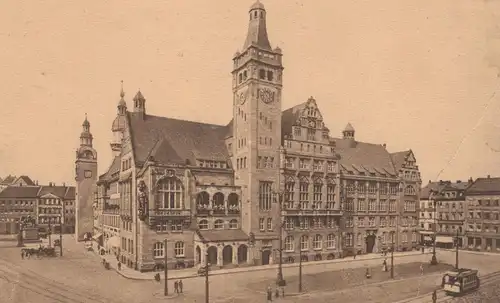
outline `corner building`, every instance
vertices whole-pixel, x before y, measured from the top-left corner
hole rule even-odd
[[[248,33],[242,49],[233,56],[233,119],[226,125],[215,125],[156,116],[146,113],[146,100],[140,91],[133,97],[133,111],[128,111],[122,90],[117,116],[112,126],[114,159],[107,172],[99,177],[94,195],[94,238],[103,246],[112,247],[125,265],[142,271],[159,270],[164,266],[164,255],[166,251],[169,268],[182,268],[208,262],[215,266],[243,266],[275,263],[279,257],[279,233],[283,218],[283,262],[292,262],[331,259],[357,251],[372,252],[387,246],[389,233],[394,233],[397,248],[411,249],[415,244],[410,228],[416,227],[420,175],[412,151],[390,154],[383,145],[355,141],[355,129],[349,123],[340,138],[332,138],[314,98],[282,112],[283,65],[281,48],[271,48],[266,29],[267,12],[259,1],[250,7]],[[405,193],[415,205],[402,209]],[[400,221],[402,215],[413,216],[414,221]],[[402,222],[408,222],[408,227],[398,229]]]

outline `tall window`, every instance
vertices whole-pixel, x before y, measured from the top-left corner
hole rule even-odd
[[[285,218],[285,229],[289,230],[294,229],[294,220],[291,218]]]
[[[293,236],[287,236],[285,239],[284,247],[285,251],[291,252],[294,251],[294,240]]]
[[[358,211],[366,211],[366,200],[364,199],[358,199]]]
[[[368,209],[370,212],[374,212],[377,211],[376,206],[376,199],[370,199],[369,198]]]
[[[302,237],[301,235],[300,242],[300,246],[302,251],[308,250],[309,248],[309,239],[307,235],[303,235]]]
[[[345,246],[348,247],[352,247],[353,245],[353,243],[354,237],[352,233],[347,233],[345,239]]]
[[[320,250],[318,249],[322,249],[322,236],[318,234],[316,234],[313,239],[313,249]]]
[[[381,212],[386,212],[387,210],[387,200],[383,199],[381,200],[380,201],[379,211]]]
[[[396,212],[396,200],[390,200],[389,203],[389,212]]]
[[[272,197],[272,182],[263,181],[259,181],[259,206],[260,210],[269,210],[271,209]]]
[[[179,241],[174,244],[174,249],[175,257],[184,257],[185,255],[185,247],[184,242]]]
[[[155,258],[159,258],[164,257],[164,244],[161,242],[157,242],[154,244],[153,251],[153,255]]]
[[[336,246],[336,239],[334,234],[329,234],[327,237],[326,245],[328,249],[334,249]]]
[[[307,180],[304,179],[300,181],[299,186],[299,200],[301,208],[305,209],[308,208],[309,196],[309,184]]]
[[[286,209],[287,208],[293,208],[294,194],[295,182],[292,180],[288,180],[285,184],[285,201],[284,201]]]
[[[265,222],[264,218],[259,218],[259,227],[260,231],[264,231],[265,229]]]
[[[328,184],[327,187],[327,203],[326,208],[329,209],[334,209],[335,203],[335,185],[333,184]]]
[[[177,179],[171,178],[162,180],[158,185],[156,206],[158,204],[159,208],[168,209],[181,209],[183,205],[182,200],[182,189],[181,182]]]
[[[322,189],[323,185],[322,185],[320,180],[317,180],[313,186],[313,208],[315,209],[319,209],[321,208],[322,196]]]
[[[272,231],[273,229],[272,222],[272,218],[267,218],[267,229],[268,231]]]
[[[229,224],[229,228],[232,229],[237,229],[238,227],[238,221],[235,219],[231,219],[233,220],[230,220]]]

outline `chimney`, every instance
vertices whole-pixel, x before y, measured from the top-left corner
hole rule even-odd
[[[386,143],[385,144],[384,142],[383,147],[386,148]]]
[[[457,180],[456,183],[458,184],[463,182],[461,180]]]
[[[65,182],[63,182],[63,187],[66,187]]]
[[[490,177],[490,175],[487,175],[488,180]]]
[[[429,180],[428,182],[430,185],[431,181],[431,180]]]
[[[473,180],[471,176],[468,181],[469,183],[473,183]]]

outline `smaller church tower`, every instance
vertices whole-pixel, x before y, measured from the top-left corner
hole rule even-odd
[[[343,139],[349,139],[354,140],[355,138],[355,130],[351,124],[349,123],[348,123],[342,133],[343,133]]]
[[[145,116],[146,112],[145,103],[146,101],[140,90],[136,93],[136,94],[133,100],[134,102],[134,112],[141,113],[143,117]]]
[[[75,199],[76,203],[75,208],[75,240],[80,241],[85,240],[85,236],[91,235],[93,232],[93,193],[97,176],[97,153],[93,146],[93,137],[90,131],[90,124],[86,115],[82,126],[83,130],[80,136],[80,145],[76,152],[75,171],[76,191],[76,195]]]
[[[110,144],[113,155],[115,157],[119,156],[121,151],[123,135],[126,127],[126,117],[127,107],[126,103],[124,99],[125,94],[123,88],[123,80],[120,95],[120,99],[118,103],[117,110],[118,110],[117,115],[112,125],[113,139]]]

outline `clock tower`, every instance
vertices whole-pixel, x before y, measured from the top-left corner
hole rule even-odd
[[[277,239],[279,228],[279,221],[278,207],[274,200],[274,192],[280,189],[280,174],[281,116],[282,74],[283,70],[281,48],[272,49],[267,34],[266,23],[267,13],[262,3],[258,1],[249,8],[249,21],[247,37],[241,52],[237,52],[233,59],[233,139],[232,150],[236,184],[242,187],[242,228],[246,233],[255,235],[256,249],[267,247]],[[260,260],[265,264],[267,260]],[[259,259],[258,255],[253,258]]]
[[[93,193],[96,185],[97,173],[97,155],[96,151],[93,147],[93,137],[90,131],[90,124],[86,116],[82,125],[83,130],[80,136],[80,147],[76,150],[75,173],[76,188],[75,207],[75,238],[78,242],[84,240],[86,234],[93,234],[93,211],[94,195]]]

